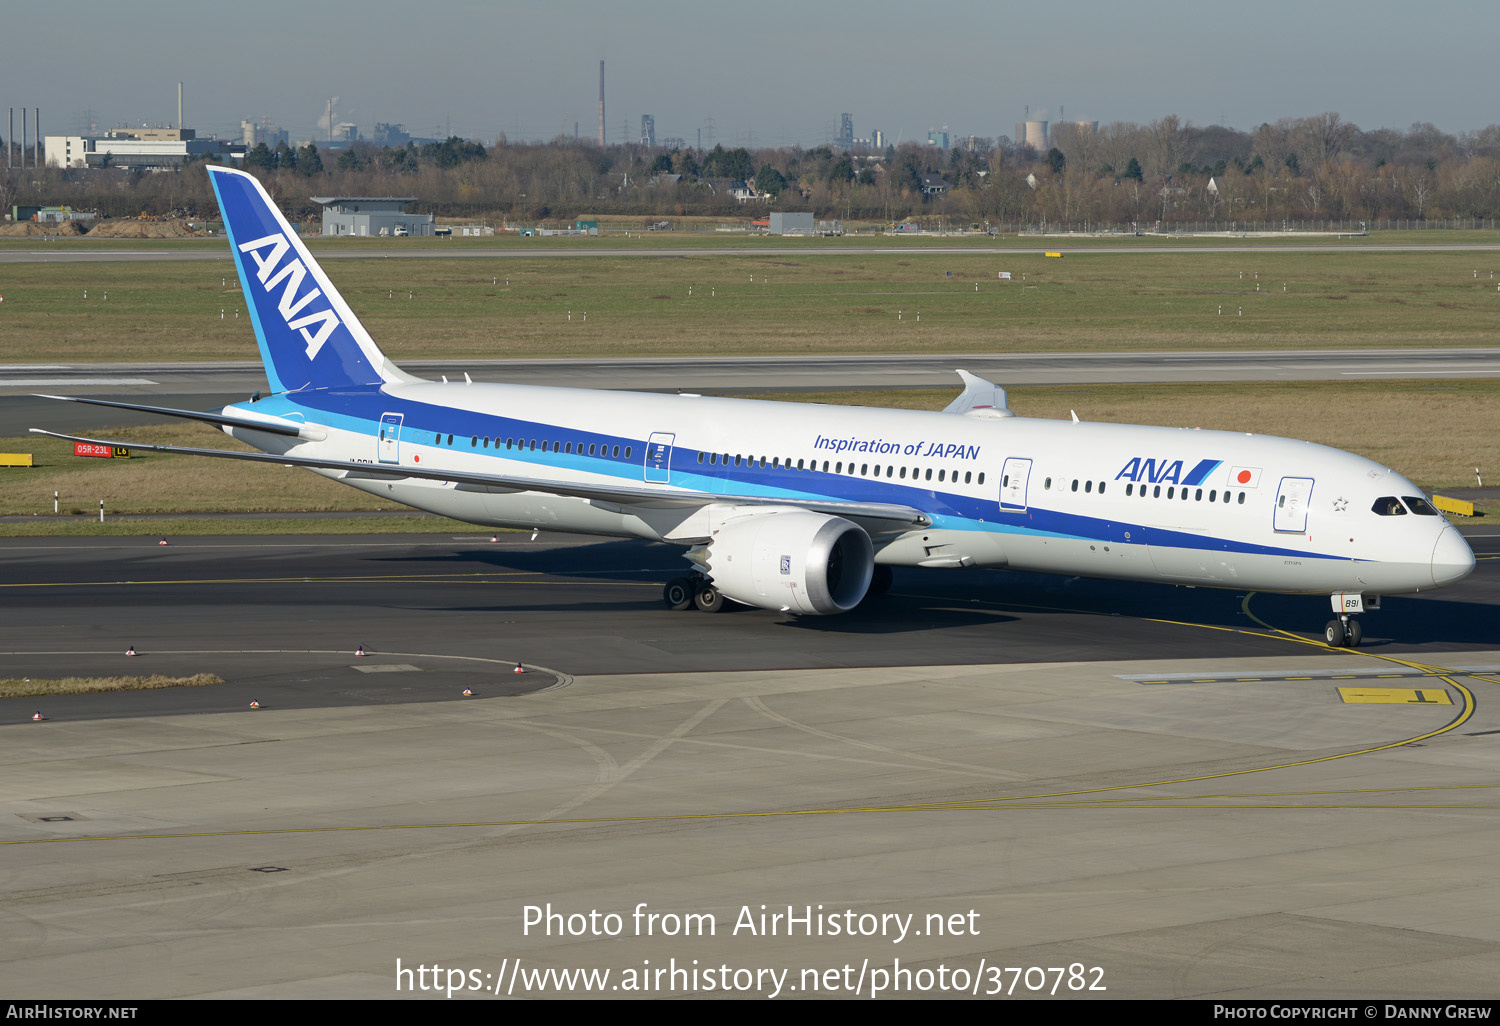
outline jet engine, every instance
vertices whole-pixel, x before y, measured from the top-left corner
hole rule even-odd
[[[850,611],[864,598],[873,574],[873,546],[867,533],[858,525],[838,517],[790,507],[761,509],[726,521],[713,534],[705,563],[715,586],[726,597],[748,605],[803,614],[834,614]]]

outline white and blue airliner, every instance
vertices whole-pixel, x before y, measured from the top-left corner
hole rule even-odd
[[[1324,630],[1329,645],[1358,645],[1362,633],[1355,615],[1378,606],[1381,595],[1427,591],[1462,579],[1476,565],[1469,545],[1408,479],[1363,457],[1304,441],[1250,434],[1016,417],[1000,386],[960,370],[965,389],[942,413],[866,408],[423,379],[389,362],[254,177],[237,169],[210,167],[211,177],[269,381],[269,393],[207,413],[75,398],[71,400],[206,421],[261,451],[246,453],[58,436],[159,451],[299,466],[389,500],[475,524],[642,538],[681,546],[691,569],[665,584],[665,605],[716,612],[727,600],[791,614],[842,614],[890,584],[891,567],[981,567],[1330,597],[1334,615]]]

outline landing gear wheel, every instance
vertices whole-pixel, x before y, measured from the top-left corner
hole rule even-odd
[[[694,601],[694,583],[691,577],[680,577],[671,580],[664,586],[663,601],[667,608],[676,611],[686,610],[692,606]]]
[[[1330,620],[1325,626],[1325,641],[1331,647],[1343,647],[1346,640],[1346,632],[1344,623],[1339,620]]]
[[[1351,619],[1345,624],[1346,632],[1345,646],[1352,649],[1358,647],[1362,640],[1362,630],[1361,626],[1357,620]]]
[[[725,608],[726,600],[720,591],[710,582],[705,582],[699,586],[694,595],[694,604],[699,611],[711,613],[716,613],[721,611]]]
[[[878,564],[873,567],[872,577],[866,594],[871,596],[884,595],[889,591],[893,584],[893,570],[887,565]]]

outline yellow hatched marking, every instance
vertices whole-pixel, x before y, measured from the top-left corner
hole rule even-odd
[[[1453,705],[1449,693],[1444,689],[1410,689],[1338,687],[1340,695],[1344,703],[1438,705]]]

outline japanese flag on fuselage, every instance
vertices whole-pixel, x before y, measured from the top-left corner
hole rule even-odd
[[[1235,466],[1230,468],[1228,472],[1228,483],[1234,486],[1249,488],[1254,488],[1258,487],[1261,472],[1261,468],[1255,468]]]

